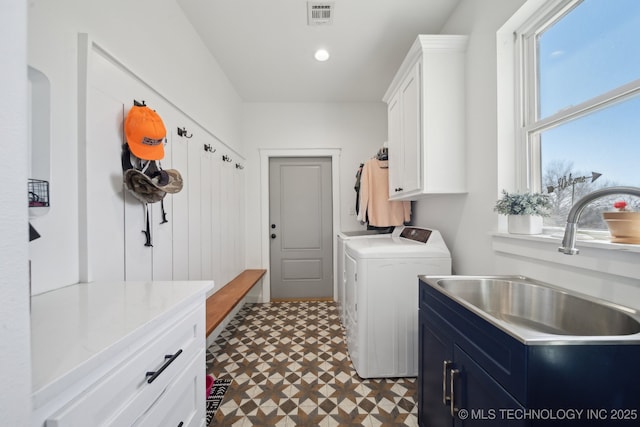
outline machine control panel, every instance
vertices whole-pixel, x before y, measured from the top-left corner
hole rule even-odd
[[[411,240],[421,243],[426,244],[431,236],[432,231],[428,229],[412,227],[405,227],[400,234],[400,237]]]

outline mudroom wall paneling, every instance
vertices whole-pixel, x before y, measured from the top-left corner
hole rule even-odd
[[[87,183],[80,186],[79,202],[81,215],[87,219],[80,227],[81,255],[81,281],[110,280],[194,280],[211,279],[216,282],[216,289],[238,273],[244,264],[244,252],[238,249],[236,231],[241,227],[244,216],[242,205],[242,169],[234,166],[244,158],[216,139],[214,135],[203,127],[86,35],[80,35],[79,42],[87,73],[79,79],[87,84],[79,87],[80,111],[85,110],[86,126],[80,126],[79,143],[79,181]],[[178,169],[185,183],[180,193],[168,194],[163,201],[145,205],[132,195],[122,184],[121,149],[124,140],[124,120],[134,101],[143,101],[160,115],[168,132],[164,158],[160,162],[163,169]],[[148,209],[149,233],[146,237]]]

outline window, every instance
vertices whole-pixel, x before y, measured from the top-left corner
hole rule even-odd
[[[640,186],[640,42],[640,0],[551,0],[548,6],[517,33],[521,93],[519,139],[525,185],[535,191],[549,192],[554,202],[552,216],[544,220],[546,226],[564,226],[569,209],[581,196],[598,188],[617,185]],[[600,212],[612,209],[614,200],[623,200],[640,211],[640,200],[629,196],[613,196],[595,202],[581,215],[580,228],[607,229]]]

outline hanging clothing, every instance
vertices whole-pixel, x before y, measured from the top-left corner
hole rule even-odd
[[[358,214],[358,219],[363,222],[368,222],[369,225],[380,227],[400,226],[410,221],[411,213],[411,205],[409,201],[389,201],[389,186],[388,181],[389,177],[388,160],[380,160],[374,158],[367,161],[363,168],[360,181],[360,210]]]
[[[362,170],[365,163],[361,163],[356,173],[356,181],[354,187],[356,194],[355,210],[356,214],[359,214],[360,191],[361,181]]]

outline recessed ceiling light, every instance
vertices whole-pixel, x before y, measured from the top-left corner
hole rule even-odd
[[[314,58],[315,56],[315,59],[321,62],[328,60],[330,56],[328,51],[325,49],[318,49],[315,53]]]

